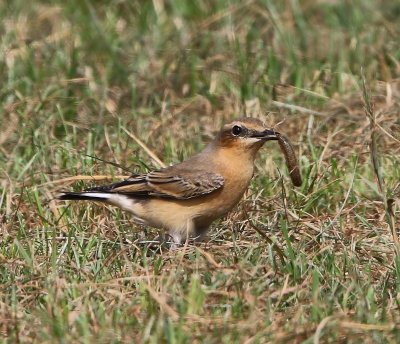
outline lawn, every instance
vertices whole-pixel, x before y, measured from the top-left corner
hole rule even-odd
[[[400,245],[398,240],[400,181],[400,2],[387,0],[246,0],[177,0],[43,1],[5,0],[0,2],[0,275],[0,341],[14,343],[342,343],[396,343],[400,337]],[[201,150],[223,124],[244,115],[258,117],[290,138],[296,149],[304,181],[300,188],[293,187],[279,145],[270,141],[260,151],[252,184],[241,203],[226,217],[214,223],[205,242],[172,251],[154,251],[152,243],[159,232],[136,224],[131,216],[113,207],[94,203],[54,201],[54,197],[62,190],[76,190],[160,167],[158,159],[166,165],[176,163]]]

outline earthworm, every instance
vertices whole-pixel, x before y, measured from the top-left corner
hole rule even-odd
[[[276,133],[276,137],[277,135],[279,145],[284,154],[287,166],[288,166],[289,172],[293,185],[297,186],[297,187],[301,186],[302,182],[300,171],[295,153],[293,148],[289,140],[284,136],[277,132]]]

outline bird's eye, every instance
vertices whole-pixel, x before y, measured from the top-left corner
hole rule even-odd
[[[232,130],[232,134],[235,136],[237,136],[241,134],[243,130],[242,127],[236,125],[234,126],[233,126]]]

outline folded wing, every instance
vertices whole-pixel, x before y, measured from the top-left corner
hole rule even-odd
[[[185,173],[174,173],[168,169],[161,170],[139,175],[135,175],[123,181],[109,185],[97,187],[86,190],[91,192],[95,191],[102,192],[117,193],[127,195],[134,197],[141,197],[148,196],[181,199],[188,199],[197,197],[208,194],[221,188],[224,183],[224,179],[221,175],[213,173],[201,171],[185,171]]]

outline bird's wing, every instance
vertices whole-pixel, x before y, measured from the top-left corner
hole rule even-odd
[[[143,196],[151,196],[181,199],[188,199],[208,194],[222,187],[224,183],[224,178],[219,174],[202,171],[192,171],[184,173],[174,173],[168,169],[169,168],[144,174],[132,176],[124,181],[105,186],[96,187],[86,191],[99,191],[124,194],[138,197]]]

